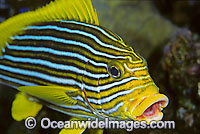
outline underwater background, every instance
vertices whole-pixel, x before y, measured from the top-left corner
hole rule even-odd
[[[104,134],[108,134],[117,133],[124,134],[128,133],[133,134],[180,134],[185,133],[196,134],[200,134],[200,53],[200,40],[199,36],[200,32],[200,1],[194,0],[92,0],[94,7],[97,9],[100,25],[107,28],[121,36],[125,42],[127,44],[131,46],[141,55],[147,60],[150,74],[162,93],[166,94],[168,96],[170,101],[168,107],[164,109],[164,116],[163,120],[174,120],[176,124],[176,129],[139,129],[128,132],[125,130],[109,129],[104,131]],[[0,84],[0,134],[41,134],[58,133],[60,129],[43,129],[38,125],[32,130],[28,130],[24,125],[24,121],[18,122],[12,119],[11,114],[11,105],[17,91],[9,87]],[[14,15],[38,8],[48,3],[51,0],[0,0],[0,22],[5,20]],[[44,107],[37,117],[38,122],[42,117],[47,117],[53,120],[68,120],[70,117],[45,107]],[[92,130],[88,130],[84,133],[92,133]]]

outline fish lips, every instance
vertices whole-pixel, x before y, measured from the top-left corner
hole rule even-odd
[[[158,93],[150,95],[139,99],[131,100],[128,102],[129,104],[127,111],[128,113],[128,117],[134,120],[139,120],[137,121],[146,120],[148,124],[150,121],[155,120],[157,121],[162,119],[163,115],[162,110],[164,108],[168,105],[169,102],[168,97],[163,94]]]

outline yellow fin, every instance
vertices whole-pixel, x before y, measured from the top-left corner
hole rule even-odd
[[[62,129],[59,133],[60,134],[82,134],[86,129],[85,128],[81,128],[75,129],[76,128],[72,129],[64,129],[66,128]]]
[[[19,87],[18,90],[21,91],[30,95],[46,101],[50,102],[54,104],[61,105],[73,105],[77,103],[77,100],[72,99],[71,97],[67,95],[69,91],[75,92],[79,90],[77,89],[72,88],[68,87],[54,86],[21,86],[23,87]]]
[[[42,105],[37,103],[38,102],[32,101],[30,101],[28,97],[24,93],[20,92],[17,95],[16,93],[16,97],[12,104],[12,108],[11,111],[13,119],[17,120],[15,121],[20,121],[24,119],[25,119],[30,116],[34,117],[38,114],[42,107]]]
[[[93,8],[91,0],[56,0],[53,2],[51,2],[47,5],[34,11],[31,11],[24,13],[18,15],[10,18],[4,22],[0,24],[0,49],[6,45],[6,42],[8,42],[10,37],[15,35],[22,31],[22,28],[37,22],[57,21],[60,20],[70,20],[83,22],[91,24],[99,25],[97,14],[95,9]],[[2,55],[1,49],[0,51],[0,55]]]
[[[105,130],[101,129],[90,129],[89,132],[92,133],[99,134],[103,134],[103,131]]]
[[[72,128],[66,129],[68,128],[64,128],[58,133],[61,134],[81,134],[87,129],[85,128],[81,128],[75,129],[77,128]],[[81,119],[74,118],[72,118],[68,121],[75,121],[75,120],[79,121]]]

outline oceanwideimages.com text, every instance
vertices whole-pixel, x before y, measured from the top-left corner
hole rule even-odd
[[[105,118],[104,120],[101,120],[97,118],[94,120],[89,119],[87,120],[81,120],[59,121],[55,121],[45,117],[46,118],[42,118],[40,122],[40,126],[44,129],[50,129],[48,128],[57,129],[64,129],[62,128],[69,129],[87,128],[92,129],[124,129],[128,131],[132,131],[135,129],[175,129],[175,122],[173,121],[152,121],[149,123],[148,123],[145,121],[125,121],[109,120],[109,118]],[[33,117],[28,117],[25,121],[25,126],[29,129],[33,129],[36,125],[36,119]]]

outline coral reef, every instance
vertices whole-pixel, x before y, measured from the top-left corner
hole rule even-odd
[[[198,35],[192,34],[189,30],[185,29],[182,29],[182,30],[178,32],[176,36],[165,46],[164,53],[164,57],[162,62],[163,68],[167,73],[166,74],[169,90],[171,90],[170,93],[173,97],[175,102],[176,102],[176,116],[177,120],[185,121],[184,122],[184,124],[182,121],[182,127],[188,127],[192,128],[193,127],[193,132],[195,132],[194,129],[198,129],[199,124],[198,120],[200,119],[199,116],[199,105],[200,99],[199,92],[200,70],[200,41]]]

